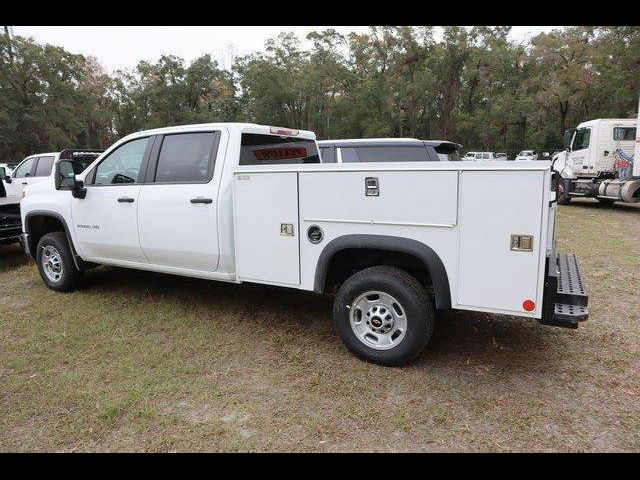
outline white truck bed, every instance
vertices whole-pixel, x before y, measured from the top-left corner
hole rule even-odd
[[[550,161],[506,165],[502,162],[463,162],[434,163],[350,164],[239,166],[234,172],[234,219],[235,253],[238,280],[272,284],[316,291],[315,273],[322,251],[332,240],[347,234],[390,236],[416,240],[430,247],[442,261],[448,278],[451,308],[502,313],[541,318],[542,313],[546,259],[553,249],[554,194],[551,190]],[[510,248],[511,235],[529,235],[533,237],[532,251],[515,251]],[[306,235],[308,227],[318,225],[325,234],[319,244],[311,244]],[[366,178],[377,178],[379,196],[365,195]],[[535,301],[535,309],[526,312],[522,303],[527,300]],[[293,226],[293,236],[281,231],[287,224]]]

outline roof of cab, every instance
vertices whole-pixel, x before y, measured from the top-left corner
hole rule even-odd
[[[139,136],[165,134],[184,132],[191,132],[199,130],[206,130],[218,128],[224,128],[242,131],[247,130],[274,135],[279,135],[271,131],[272,128],[286,130],[291,130],[297,132],[295,136],[307,138],[315,139],[315,133],[307,130],[290,129],[286,127],[282,127],[262,125],[252,123],[232,122],[222,122],[218,123],[210,123],[192,124],[164,127],[136,132],[129,135],[123,138],[134,138]]]
[[[322,140],[318,141],[318,146],[323,147],[331,146],[350,147],[377,146],[393,146],[397,147],[404,146],[420,146],[424,145],[437,146],[444,144],[454,145],[460,148],[460,145],[456,143],[442,140],[421,140],[413,138],[366,138],[364,139],[348,139]]]

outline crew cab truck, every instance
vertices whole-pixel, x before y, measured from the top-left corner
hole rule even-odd
[[[593,197],[602,203],[609,204],[619,201],[630,203],[640,203],[640,167],[631,163],[630,159],[634,154],[634,146],[637,134],[637,119],[596,119],[581,123],[574,129],[569,129],[565,134],[565,150],[553,157],[553,168],[559,176],[556,186],[558,203],[567,204],[575,197]]]
[[[0,166],[0,244],[8,244],[18,242],[22,233],[20,210],[20,202],[24,190],[28,185],[50,180],[49,184],[53,183],[54,164],[63,159],[72,161],[74,171],[78,174],[100,154],[103,150],[73,149],[66,149],[60,152],[43,153],[31,155],[22,160],[11,172],[5,166]]]
[[[575,328],[588,316],[586,291],[575,256],[556,254],[554,247],[555,194],[551,189],[550,162],[397,162],[321,164],[314,133],[237,122],[174,127],[139,132],[119,140],[78,176],[64,160],[56,168],[55,185],[36,184],[27,188],[21,207],[24,228],[23,245],[37,263],[43,281],[52,290],[67,291],[77,287],[85,270],[99,263],[235,283],[250,282],[334,294],[333,321],[345,345],[359,357],[383,365],[402,365],[419,355],[433,334],[435,310],[454,309],[517,315],[549,325]]]

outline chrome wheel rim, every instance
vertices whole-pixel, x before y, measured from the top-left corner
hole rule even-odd
[[[351,305],[349,315],[351,328],[358,340],[367,346],[377,350],[387,350],[395,347],[403,341],[406,335],[407,327],[407,320],[404,307],[392,296],[384,292],[378,291],[368,291],[357,297]]]
[[[62,278],[63,272],[63,268],[61,255],[55,247],[48,245],[43,247],[42,257],[41,261],[44,272],[48,279],[54,282],[58,282]]]

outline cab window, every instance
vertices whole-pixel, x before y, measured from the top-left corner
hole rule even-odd
[[[295,137],[264,134],[243,133],[241,141],[240,165],[290,164],[297,164],[320,163],[320,155],[315,141],[310,139]]]
[[[112,152],[97,166],[93,183],[95,185],[104,185],[127,184],[137,183],[141,166],[150,138],[146,137],[131,141],[117,148]]]
[[[614,127],[613,134],[614,140],[625,141],[634,141],[636,138],[636,133],[637,131],[635,127]]]
[[[418,146],[416,147],[408,146],[392,147],[358,147],[357,150],[358,157],[360,162],[402,162],[431,161],[424,146]],[[344,150],[343,152],[343,163],[344,161]]]
[[[323,163],[336,163],[335,152],[335,148],[333,147],[322,147],[321,149],[320,147],[320,151],[322,162]]]
[[[45,157],[39,157],[34,176],[37,177],[42,177],[49,176],[51,173],[54,161],[54,156],[47,156]]]
[[[155,183],[205,183],[212,179],[215,162],[216,148],[219,132],[200,132],[196,133],[190,133],[166,135],[163,140],[158,161],[155,179]]]
[[[340,148],[340,152],[341,158],[342,163],[356,163],[360,162],[359,156],[355,148]]]
[[[575,136],[573,142],[572,149],[573,151],[585,149],[589,147],[591,130],[588,128],[583,128],[576,130]]]
[[[22,163],[15,171],[14,178],[20,178],[29,177],[31,170],[36,158],[30,158]]]

